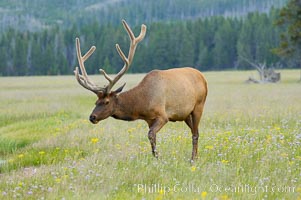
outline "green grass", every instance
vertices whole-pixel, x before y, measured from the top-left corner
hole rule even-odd
[[[172,199],[301,199],[301,86],[298,82],[299,71],[281,71],[282,83],[260,85],[243,83],[252,72],[205,72],[209,85],[209,92],[203,117],[200,125],[199,158],[192,166],[189,162],[192,146],[189,128],[183,122],[169,123],[158,133],[157,140],[159,159],[157,160],[152,157],[150,145],[147,136],[148,128],[146,123],[142,121],[128,122],[115,120],[110,118],[94,126],[87,120],[96,99],[94,94],[81,88],[73,77],[20,77],[0,78],[1,95],[0,102],[0,199]],[[127,75],[121,82],[127,82],[126,89],[130,88],[139,82],[144,75]],[[102,80],[101,84],[106,83],[101,76],[94,76],[95,80]]]

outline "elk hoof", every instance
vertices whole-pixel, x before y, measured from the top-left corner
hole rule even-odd
[[[157,159],[158,159],[158,153],[155,149],[155,151],[152,151],[153,156]]]

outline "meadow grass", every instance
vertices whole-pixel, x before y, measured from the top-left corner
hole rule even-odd
[[[169,123],[158,133],[157,140],[159,159],[153,158],[147,136],[148,128],[144,121],[126,122],[110,118],[94,126],[87,120],[96,99],[92,93],[81,88],[72,76],[44,77],[0,77],[0,100],[0,199],[176,199],[301,199],[301,84],[297,83],[299,72],[294,70],[283,70],[281,83],[260,85],[244,83],[248,76],[257,73],[248,71],[240,72],[205,72],[209,85],[209,93],[200,127],[199,150],[199,158],[191,165],[189,161],[192,149],[190,129],[183,122]],[[133,87],[142,79],[144,75],[126,75],[120,82],[127,82],[126,89]],[[102,77],[96,75],[93,80],[101,80],[100,84],[106,84]]]

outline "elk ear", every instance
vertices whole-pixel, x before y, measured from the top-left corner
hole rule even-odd
[[[101,91],[97,92],[98,99],[99,98],[103,98],[104,96],[104,92]]]
[[[117,94],[121,92],[126,84],[125,82],[122,86],[117,89],[118,90],[113,91],[114,94]]]

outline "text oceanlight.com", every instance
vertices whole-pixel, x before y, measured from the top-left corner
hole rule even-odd
[[[154,183],[156,184],[135,184],[136,190],[139,193],[146,193],[144,194],[150,193],[148,194],[155,193],[165,194],[172,193],[200,193],[200,194],[205,191],[207,192],[218,193],[247,193],[253,195],[260,193],[295,193],[296,191],[296,187],[294,186],[253,186],[249,184],[244,184],[228,186],[225,186],[217,184],[211,184],[210,186],[202,187],[198,185],[194,184],[183,184],[177,183],[173,185],[166,185],[158,183]]]

